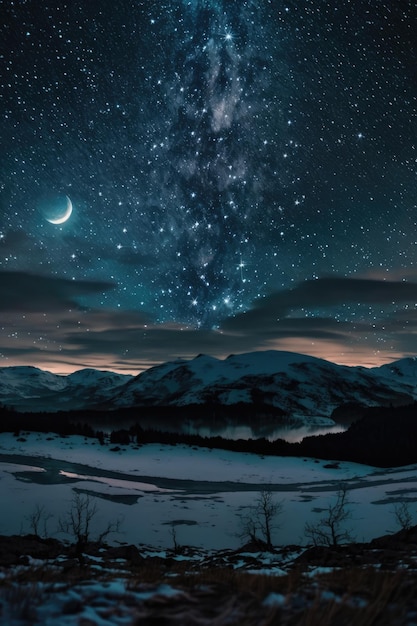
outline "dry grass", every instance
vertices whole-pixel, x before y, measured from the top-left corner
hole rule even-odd
[[[195,621],[184,621],[190,624],[236,624],[247,626],[349,626],[387,626],[408,624],[417,617],[417,601],[415,592],[417,588],[417,574],[404,572],[383,572],[372,569],[352,568],[326,574],[317,574],[312,577],[300,571],[294,571],[285,576],[278,577],[252,574],[225,569],[208,570],[196,575],[177,577],[173,586],[184,591],[185,597],[177,601],[183,610],[193,601]],[[263,603],[270,593],[280,594],[285,600],[270,608],[266,607]],[[172,606],[166,610],[171,616],[167,624],[177,624],[173,617]],[[212,604],[219,610],[214,616]],[[200,618],[196,617],[198,605]],[[226,613],[230,610],[229,616],[226,621]],[[231,619],[234,611],[236,619]]]
[[[315,596],[310,603],[308,608],[301,617],[295,613],[288,621],[289,626],[306,626],[319,624],[323,626],[343,625],[368,626],[389,626],[409,623],[407,615],[413,614],[415,619],[417,615],[417,600],[416,596],[417,582],[417,574],[413,572],[399,571],[393,572],[381,571],[371,568],[351,568],[344,570],[334,571],[330,574],[317,574],[312,580]],[[304,585],[306,598],[310,590]]]
[[[298,581],[302,575],[298,571],[293,571],[284,576],[277,577],[272,575],[256,574],[224,567],[207,568],[199,572],[196,568],[192,569],[189,562],[178,562],[171,570],[162,569],[156,567],[146,567],[139,571],[136,571],[134,576],[129,579],[129,585],[132,589],[143,584],[163,582],[188,589],[216,584],[221,586],[225,586],[237,593],[243,593],[249,591],[260,598],[270,592],[284,593],[283,591],[296,586]]]
[[[34,582],[26,584],[19,584],[7,582],[0,588],[0,598],[6,602],[9,607],[10,613],[10,617],[30,623],[34,623],[36,619],[36,607],[44,601],[46,595],[44,590],[41,585]]]
[[[283,576],[250,573],[228,567],[213,567],[198,571],[198,563],[183,561],[164,561],[157,559],[147,559],[145,563],[127,573],[74,567],[68,570],[50,566],[21,568],[10,571],[0,583],[0,598],[6,600],[16,618],[30,620],[42,599],[54,593],[57,583],[64,583],[67,588],[86,580],[107,580],[126,577],[126,594],[155,588],[164,583],[178,589],[178,595],[169,598],[154,596],[150,601],[138,602],[135,611],[139,617],[136,623],[153,623],[153,619],[163,619],[162,623],[185,626],[189,624],[238,624],[242,626],[321,626],[402,626],[417,621],[417,572],[400,569],[396,571],[384,571],[370,567],[349,567],[322,573],[309,574],[308,569],[295,568]],[[271,593],[278,594],[282,601],[270,607],[263,604]]]

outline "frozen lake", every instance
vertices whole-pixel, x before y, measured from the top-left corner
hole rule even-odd
[[[242,542],[237,536],[240,530],[239,515],[253,503],[259,491],[266,487],[272,491],[275,500],[282,502],[283,512],[277,520],[279,527],[274,530],[273,539],[276,545],[306,543],[304,528],[306,522],[317,522],[328,505],[333,503],[341,482],[348,488],[351,516],[346,525],[359,542],[399,529],[393,514],[395,502],[407,500],[410,504],[410,512],[414,514],[417,498],[417,465],[399,468],[383,469],[345,462],[335,464],[315,459],[272,457],[188,447],[183,445],[169,446],[154,444],[139,446],[121,446],[119,451],[112,451],[113,445],[100,446],[97,440],[75,436],[63,438],[53,435],[33,433],[23,436],[27,441],[18,441],[11,433],[0,434],[0,498],[7,506],[0,520],[0,534],[26,533],[31,531],[29,518],[37,506],[42,506],[51,516],[47,521],[47,534],[65,539],[64,535],[57,533],[58,523],[70,506],[75,490],[93,497],[99,511],[94,521],[98,534],[109,521],[121,519],[120,533],[109,538],[111,542],[141,543],[163,548],[172,547],[172,525],[176,526],[176,536],[178,544],[212,548],[237,548]]]

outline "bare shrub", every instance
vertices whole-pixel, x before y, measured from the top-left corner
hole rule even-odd
[[[75,539],[77,554],[79,558],[88,542],[92,540],[91,532],[93,521],[98,514],[98,508],[96,504],[88,494],[83,494],[76,492],[73,497],[70,508],[64,517],[60,518],[58,527],[59,531],[70,535]],[[121,520],[108,522],[103,531],[98,534],[95,540],[101,544],[109,534],[119,532]]]
[[[304,532],[307,538],[311,540],[314,545],[335,546],[345,543],[351,542],[353,538],[350,531],[344,528],[344,524],[351,516],[351,512],[348,507],[349,502],[346,485],[342,485],[337,494],[335,503],[328,506],[326,514],[316,523],[306,523]]]
[[[49,513],[46,509],[44,505],[37,504],[34,509],[30,514],[26,516],[33,534],[37,537],[41,537],[45,538],[48,537],[48,522],[53,516],[53,514]]]
[[[413,520],[412,515],[409,508],[409,503],[405,501],[395,504],[393,513],[394,513],[395,520],[402,530],[407,530],[411,528]]]
[[[253,506],[248,507],[247,513],[239,515],[241,530],[239,535],[242,539],[254,542],[261,542],[265,543],[268,549],[272,549],[272,529],[279,527],[274,520],[283,512],[283,506],[282,502],[275,502],[271,489],[264,489],[258,495]]]
[[[177,536],[177,531],[176,524],[172,524],[171,526],[170,533],[173,544],[173,548],[174,554],[178,554],[180,551],[180,547],[178,543]]]

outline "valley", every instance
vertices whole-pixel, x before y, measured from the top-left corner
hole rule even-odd
[[[417,477],[416,360],[407,359],[379,368],[347,368],[295,353],[270,352],[232,357],[223,361],[206,357],[164,364],[134,377],[85,369],[63,378],[34,368],[0,368],[0,501],[7,503],[0,518],[0,622],[22,626],[42,619],[52,626],[90,624],[145,623],[166,619],[169,624],[230,623],[254,625],[276,623],[298,624],[303,615],[313,623],[367,623],[370,618],[388,626],[391,617],[404,626],[415,605],[408,591],[417,578]],[[343,493],[343,515],[337,527],[337,545],[332,545],[329,534],[322,544],[316,534],[340,500]],[[264,497],[271,507],[270,545],[266,543],[258,505]],[[89,519],[87,535],[77,535],[72,521],[76,512]],[[381,622],[381,605],[388,621]],[[364,576],[374,586],[369,592]]]

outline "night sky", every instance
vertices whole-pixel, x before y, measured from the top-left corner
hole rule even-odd
[[[374,365],[417,353],[417,6],[414,0],[170,0],[43,0],[4,0],[0,2],[1,141],[0,188],[0,365],[28,364],[64,373],[85,366],[134,372],[160,361],[206,353],[216,356],[269,348],[290,350],[324,357],[339,363]]]

